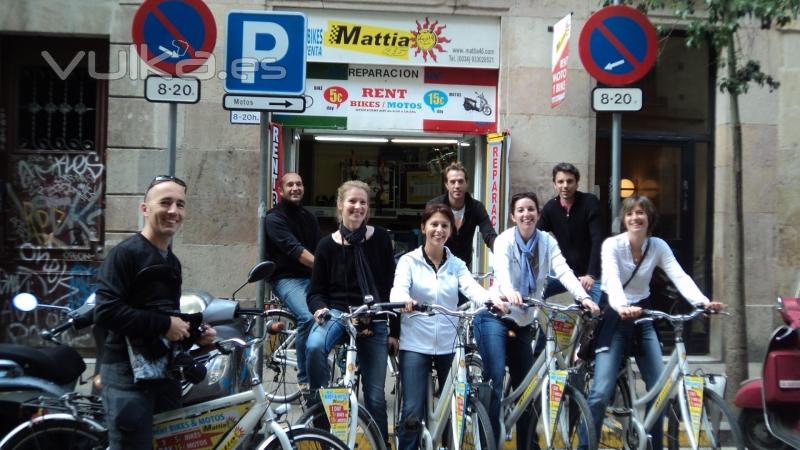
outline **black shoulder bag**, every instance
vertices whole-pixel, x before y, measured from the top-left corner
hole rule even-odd
[[[586,325],[580,338],[577,353],[578,358],[584,361],[590,361],[594,360],[597,342],[603,324],[606,311],[610,306],[608,300],[606,292],[602,291],[600,300],[601,314],[597,320],[592,320]],[[638,271],[648,252],[650,246],[648,241],[641,259],[636,265],[631,275],[623,285],[623,289],[628,285],[635,276]]]

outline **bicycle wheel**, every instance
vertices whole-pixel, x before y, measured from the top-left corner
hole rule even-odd
[[[328,432],[322,430],[310,428],[300,428],[298,429],[287,430],[292,449],[303,450],[348,450],[346,444]],[[258,446],[256,450],[284,450],[276,436],[271,436],[270,438]]]
[[[356,432],[356,438],[354,448],[362,450],[386,450],[386,446],[381,433],[377,425],[370,415],[363,406],[359,405],[358,412],[358,422]],[[321,424],[327,424],[327,420],[321,403],[317,403],[305,411],[304,413],[294,424],[319,429],[321,427],[315,427],[314,423]]]
[[[617,381],[611,402],[607,406],[599,440],[598,448],[619,449],[633,449],[638,448],[638,442],[641,437],[631,425],[631,416],[632,404],[626,378],[621,376]]]
[[[720,449],[724,446],[744,450],[743,437],[736,418],[730,409],[721,397],[712,390],[705,388],[703,392],[703,406],[699,437],[699,449]],[[682,418],[678,401],[673,399],[668,407],[667,412],[668,429],[666,436],[669,450],[677,450],[682,447],[689,447],[689,442],[685,427],[682,426]]]
[[[588,442],[586,449],[591,450],[598,449],[596,435],[590,410],[584,395],[568,382],[564,386],[561,409],[552,432],[552,449],[578,449],[582,437]],[[543,421],[550,420],[550,417],[541,415],[539,399],[537,397],[531,416],[531,420],[528,426],[528,433],[529,441],[517,446],[528,450],[542,448],[546,448]]]
[[[470,396],[467,406],[467,411],[461,448],[465,450],[496,450],[496,444],[490,418],[486,408],[478,398],[474,396]],[[451,436],[449,440],[448,448],[454,448],[455,437]],[[449,426],[448,429],[453,430]]]
[[[106,435],[104,431],[93,426],[86,422],[74,418],[63,417],[59,418],[45,418],[28,422],[26,427],[18,428],[2,440],[1,450],[29,450],[49,449],[82,450],[105,449],[108,444]]]
[[[285,329],[279,334],[266,336],[263,347],[265,372],[263,379],[263,384],[269,400],[279,403],[286,403],[296,401],[300,396],[300,388],[297,376],[298,374],[296,352],[294,346],[295,338],[296,320],[290,312],[283,310],[273,310],[266,313],[265,322],[282,323]]]

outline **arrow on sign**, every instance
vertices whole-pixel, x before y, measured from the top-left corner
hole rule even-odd
[[[612,62],[607,63],[604,68],[606,71],[610,71],[619,66],[623,64],[624,64],[625,60],[621,59],[612,63]]]
[[[300,113],[306,110],[305,97],[301,96],[271,96],[225,95],[223,99],[223,108],[230,110],[271,111],[278,112],[293,112]]]

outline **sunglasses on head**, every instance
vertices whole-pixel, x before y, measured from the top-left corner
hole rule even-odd
[[[186,183],[181,179],[174,176],[168,175],[159,175],[155,176],[146,189],[145,194],[156,185],[165,182],[173,182],[179,185],[185,189],[187,189]]]

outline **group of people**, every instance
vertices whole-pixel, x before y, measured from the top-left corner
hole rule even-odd
[[[632,325],[649,299],[649,281],[655,267],[661,267],[690,302],[718,310],[722,304],[709,301],[680,267],[665,241],[650,235],[656,220],[655,208],[647,197],[633,196],[624,200],[620,212],[621,234],[605,239],[600,203],[594,195],[577,191],[580,174],[575,166],[566,162],[553,167],[553,182],[557,195],[541,207],[535,192],[514,193],[509,204],[512,226],[497,236],[484,206],[469,195],[467,170],[454,162],[443,173],[447,193],[428,202],[420,218],[424,243],[395,262],[390,235],[383,227],[368,225],[370,186],[358,180],[345,181],[338,189],[336,202],[338,229],[323,237],[315,216],[301,205],[305,189],[299,173],[286,173],[280,181],[282,200],[265,215],[266,254],[278,267],[270,281],[276,294],[297,318],[298,381],[307,388],[308,401],[316,401],[313,394],[329,380],[328,354],[344,335],[345,327],[335,319],[350,307],[370,302],[401,301],[410,312],[414,303],[438,304],[454,310],[464,300],[480,305],[491,302],[496,309],[515,318],[511,323],[484,311],[473,318],[474,334],[492,390],[490,413],[496,433],[499,429],[500,407],[506,365],[513,385],[519,384],[534,362],[532,310],[519,307],[526,295],[541,299],[566,291],[595,315],[607,303],[605,330],[597,346],[596,373],[588,399],[599,431],[621,359],[631,353],[632,335],[638,335],[637,361],[647,387],[655,383],[662,369],[661,352],[652,324]],[[142,231],[113,248],[98,275],[96,322],[110,330],[101,373],[106,387],[102,395],[109,411],[110,448],[149,448],[153,439],[146,415],[178,406],[180,393],[171,379],[135,384],[123,343],[126,337],[143,337],[155,343],[190,339],[213,340],[213,329],[191,337],[188,323],[169,313],[177,309],[181,266],[171,249],[169,241],[184,220],[186,183],[174,177],[156,177],[148,188],[140,208],[146,222]],[[401,314],[400,320],[372,320],[370,332],[358,334],[357,349],[365,406],[388,441],[388,422],[384,387],[387,354],[399,352],[403,409],[398,434],[401,449],[419,448],[418,433],[404,428],[411,418],[424,419],[428,382],[433,367],[443,380],[454,357],[455,330],[448,320],[439,316]],[[493,256],[494,284],[488,291],[474,280],[470,268],[476,227]],[[170,265],[174,276],[159,289],[142,289],[133,282],[137,272],[151,264]],[[524,442],[526,426],[517,426],[517,442]],[[654,448],[660,448],[660,439],[654,435]]]

